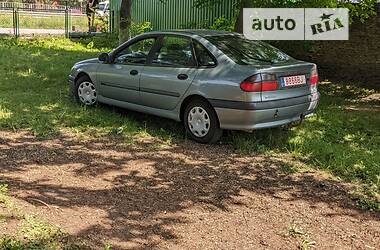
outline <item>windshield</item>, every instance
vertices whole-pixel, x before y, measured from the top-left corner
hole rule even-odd
[[[105,4],[103,3],[104,4],[99,4],[98,8],[100,8],[98,9],[104,11],[105,9]]]
[[[245,39],[244,37],[237,35],[225,35],[223,36],[213,36],[207,37],[208,40],[234,61],[239,64],[245,65],[249,65],[256,64],[259,62],[275,63],[288,61],[292,58],[286,54],[278,49],[264,42]]]

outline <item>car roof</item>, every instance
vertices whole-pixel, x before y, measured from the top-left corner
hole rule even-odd
[[[239,33],[224,31],[213,30],[201,29],[186,29],[182,30],[171,30],[155,31],[149,32],[144,34],[156,34],[154,35],[161,34],[174,34],[190,36],[195,35],[203,37],[214,36],[234,35],[236,35]]]

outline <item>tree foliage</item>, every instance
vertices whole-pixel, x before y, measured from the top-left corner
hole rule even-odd
[[[237,0],[236,11],[236,20],[229,20],[235,24],[235,31],[242,33],[243,19],[243,8],[286,8],[335,8],[342,7],[350,9],[350,15],[351,21],[359,21],[363,22],[372,16],[376,14],[375,8],[378,0],[363,0],[358,3],[354,3],[349,0],[276,0]],[[134,0],[122,0],[121,8],[120,39],[120,43],[126,40],[130,37],[131,17],[131,7]],[[226,0],[196,0],[195,7],[200,8],[211,7],[219,4]],[[164,3],[169,0],[156,0],[160,2]]]
[[[376,3],[378,3],[378,0],[363,0],[358,3],[354,3],[349,0],[340,0],[342,1],[334,0],[237,0],[237,12],[235,28],[236,31],[241,32],[242,30],[242,9],[245,8],[336,8],[341,7],[350,9],[350,15],[351,21],[359,21],[363,22],[372,16],[376,14]],[[196,5],[198,8],[214,6],[223,2],[225,0],[197,0]]]
[[[271,8],[293,8],[329,8],[346,7],[351,9],[355,9],[359,11],[363,11],[374,10],[375,5],[379,0],[361,0],[360,3],[355,3],[350,0],[301,0],[237,0],[238,4],[247,3],[252,7]],[[213,6],[217,4],[221,3],[225,0],[196,0],[196,6],[198,7]]]

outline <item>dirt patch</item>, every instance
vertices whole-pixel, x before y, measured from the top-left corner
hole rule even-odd
[[[14,235],[17,231],[17,229],[20,225],[19,219],[17,218],[5,208],[0,205],[0,237],[1,237],[7,234],[10,235]]]
[[[362,98],[362,101],[369,102],[380,102],[380,93],[376,93],[372,94],[364,98]]]
[[[350,111],[367,112],[373,112],[378,113],[380,110],[380,106],[374,105],[367,106],[361,105],[349,105],[351,106],[346,106],[345,109]]]
[[[9,184],[11,193],[23,209],[61,227],[71,235],[79,238],[94,249],[102,249],[105,242],[111,243],[115,249],[167,248],[186,249],[298,249],[305,237],[319,249],[380,249],[380,214],[358,210],[346,186],[317,172],[296,173],[292,174],[284,172],[284,161],[260,155],[244,156],[236,154],[233,149],[223,145],[207,146],[186,142],[180,145],[157,148],[147,142],[131,146],[127,146],[117,139],[106,139],[79,141],[67,135],[56,139],[40,141],[25,133],[18,134],[0,131],[0,182]],[[301,229],[303,237],[292,235],[290,228]]]

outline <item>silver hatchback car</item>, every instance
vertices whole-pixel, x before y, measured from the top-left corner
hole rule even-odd
[[[258,129],[281,126],[300,121],[314,113],[320,97],[317,89],[318,77],[317,68],[315,64],[294,59],[272,46],[264,42],[247,40],[241,34],[207,30],[183,30],[179,31],[151,32],[136,37],[123,44],[111,52],[99,54],[99,58],[79,62],[72,68],[69,79],[77,101],[90,106],[99,102],[172,119],[178,121],[183,121],[188,135],[194,140],[201,143],[213,143],[220,139],[223,129],[251,131]]]

